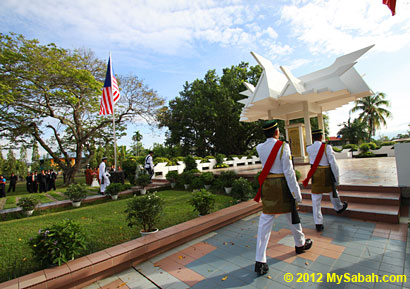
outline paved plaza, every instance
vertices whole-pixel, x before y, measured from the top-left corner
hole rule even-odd
[[[409,209],[405,207],[401,219],[401,224],[390,224],[352,219],[346,217],[325,215],[324,222],[325,230],[317,234],[311,213],[300,213],[303,230],[307,238],[313,239],[313,247],[305,253],[300,255],[295,254],[293,238],[283,215],[277,216],[269,243],[267,253],[270,270],[268,274],[258,277],[254,271],[256,238],[259,214],[255,214],[164,253],[136,266],[86,287],[87,289],[104,288],[227,288],[271,288],[275,289],[296,288],[366,288],[373,289],[384,288],[389,289],[410,288],[410,248],[408,228]],[[386,186],[397,186],[396,164],[394,158],[374,158],[367,159],[339,160],[342,184]],[[260,170],[260,165],[234,168],[237,172],[250,173]],[[310,166],[296,166],[304,176]],[[387,275],[389,282],[383,282],[382,277]],[[405,275],[408,280],[403,281],[399,275]]]

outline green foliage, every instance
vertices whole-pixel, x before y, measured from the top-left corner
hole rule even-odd
[[[184,171],[190,171],[195,170],[197,169],[197,165],[194,157],[190,155],[187,155],[184,159],[185,167]]]
[[[357,144],[346,144],[341,148],[346,149],[350,149],[350,151],[358,151],[358,147],[359,148]]]
[[[85,185],[83,184],[73,184],[69,185],[65,193],[65,194],[70,200],[74,202],[78,202],[84,200],[87,196],[87,190]]]
[[[223,154],[217,154],[215,160],[216,158],[216,165],[219,165],[224,164],[224,160],[226,156]]]
[[[231,170],[226,170],[228,171],[223,171],[219,176],[219,178],[222,183],[224,187],[232,187],[232,185],[236,177],[236,173],[235,172]]]
[[[20,198],[17,204],[17,206],[21,207],[23,211],[29,211],[34,210],[37,205],[39,204],[39,200],[35,197],[24,197]]]
[[[386,141],[384,142],[383,142],[379,145],[382,146],[392,146],[397,142],[393,141]]]
[[[299,181],[301,177],[301,174],[299,170],[295,170],[295,174],[297,181]]]
[[[332,146],[333,151],[336,152],[340,152],[344,149],[341,148],[338,148],[334,146]]]
[[[164,108],[158,116],[160,127],[167,127],[169,131],[167,138],[167,144],[181,144],[183,154],[191,154],[199,156],[214,155],[218,153],[230,154],[228,153],[240,154],[253,147],[264,139],[260,121],[247,123],[239,121],[243,104],[236,102],[244,97],[238,94],[246,89],[243,83],[247,82],[256,85],[262,72],[261,66],[251,66],[243,62],[238,65],[224,68],[222,76],[218,76],[215,70],[209,70],[202,79],[197,79],[190,83],[185,84],[179,96],[169,102],[168,106]]]
[[[161,215],[163,211],[164,201],[160,197],[155,194],[156,193],[139,196],[134,196],[131,200],[127,202],[127,208],[125,211],[127,214],[126,221],[128,221],[128,226],[131,227],[135,225],[142,227],[144,232],[152,232],[155,228],[154,226],[160,221]]]
[[[365,151],[367,152],[362,152],[355,157],[359,158],[368,158],[375,157],[375,154],[369,151]]]
[[[215,205],[215,196],[206,190],[204,189],[200,189],[202,190],[197,191],[192,194],[193,196],[191,200],[189,202],[194,208],[194,210],[198,211],[200,215],[204,215],[209,214],[214,207]]]
[[[169,158],[163,157],[155,157],[154,160],[154,165],[158,164],[159,163],[166,162],[168,166],[174,165],[175,164],[168,159]]]
[[[43,266],[60,265],[76,258],[77,257],[82,255],[86,248],[85,235],[80,225],[72,220],[66,219],[62,223],[53,225],[50,228],[40,229],[37,236],[30,240],[29,244],[33,252],[35,259]]]
[[[138,164],[135,158],[128,158],[122,163],[122,167],[126,175],[126,177],[132,185],[136,185],[136,172]]]
[[[372,150],[376,150],[380,148],[381,147],[377,146],[378,145],[373,142],[371,142],[368,144],[370,149]]]
[[[246,201],[251,198],[254,191],[251,182],[250,182],[244,178],[240,177],[239,179],[234,180],[234,181],[232,185],[232,190],[231,194],[234,199],[241,201]]]
[[[179,180],[183,185],[188,184],[188,185],[192,183],[192,181],[194,178],[194,172],[192,171],[184,171],[180,176]]]
[[[391,113],[386,108],[390,108],[390,101],[386,100],[386,94],[378,92],[372,95],[360,98],[355,101],[355,105],[351,111],[354,112],[360,112],[358,120],[366,124],[368,133],[367,141],[370,142],[372,136],[374,136],[377,129],[379,129],[382,125],[386,127],[386,119],[391,117]]]
[[[177,171],[171,171],[167,173],[166,178],[169,182],[173,183],[177,183],[177,178],[178,180],[179,175]]]
[[[142,173],[143,174],[139,174],[136,180],[136,183],[137,185],[142,187],[143,188],[147,186],[150,182],[151,178],[148,174]]]
[[[362,143],[359,147],[359,148],[362,153],[365,153],[369,151],[370,150],[370,146],[369,143]]]
[[[193,189],[200,189],[204,187],[204,183],[200,177],[194,175],[192,181],[191,179],[190,187]]]
[[[211,185],[215,178],[212,172],[205,172],[200,175],[200,177],[202,181],[205,185]]]
[[[120,192],[130,189],[132,187],[128,184],[114,183],[112,183],[106,188],[105,193],[111,195],[116,195]]]

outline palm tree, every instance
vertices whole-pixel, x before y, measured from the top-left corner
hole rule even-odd
[[[374,136],[377,129],[381,128],[381,125],[386,126],[386,118],[389,118],[391,116],[391,112],[381,106],[390,107],[390,101],[386,100],[386,97],[384,93],[375,93],[373,95],[361,98],[355,101],[355,105],[352,109],[351,112],[361,111],[358,118],[361,121],[367,123],[368,129],[368,141],[370,142],[372,136]]]

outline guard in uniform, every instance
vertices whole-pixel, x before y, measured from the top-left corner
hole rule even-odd
[[[279,141],[279,132],[278,123],[273,120],[269,120],[262,126],[267,140],[263,143],[257,145],[256,149],[262,163],[263,169],[259,179],[260,189],[254,200],[258,202],[262,198],[263,211],[260,217],[259,222],[257,238],[255,271],[260,275],[267,274],[269,267],[266,262],[266,251],[276,214],[285,214],[294,238],[296,255],[302,253],[306,250],[310,249],[312,245],[312,239],[306,239],[301,227],[300,220],[294,221],[293,213],[297,213],[295,203],[301,203],[302,199],[301,191],[296,179],[291,159],[289,144]]]
[[[110,174],[106,171],[106,167],[107,157],[103,157],[102,160],[102,161],[99,166],[99,171],[100,189],[100,193],[104,195],[105,193],[105,189],[110,185],[110,181],[109,178]]]
[[[312,130],[312,138],[314,143],[306,148],[309,157],[310,163],[312,166],[311,171],[309,171],[308,176],[304,181],[305,186],[309,180],[309,175],[312,174],[312,184],[311,188],[312,196],[312,205],[314,221],[316,225],[316,229],[319,233],[324,230],[323,222],[323,218],[321,210],[322,193],[330,193],[330,199],[334,208],[339,215],[346,210],[348,206],[347,202],[341,202],[337,192],[336,187],[339,183],[339,169],[331,145],[322,143],[323,137],[323,129]],[[315,159],[317,163],[315,169]]]

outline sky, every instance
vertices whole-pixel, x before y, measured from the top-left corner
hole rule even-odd
[[[1,0],[0,5],[0,32],[5,33],[12,32],[22,34],[28,39],[37,38],[42,44],[53,43],[67,49],[85,48],[93,50],[100,59],[107,59],[111,50],[114,71],[121,75],[135,74],[168,102],[178,96],[185,82],[202,79],[208,70],[215,69],[220,76],[223,68],[238,64],[243,61],[253,65],[257,64],[249,52],[255,52],[270,60],[277,70],[281,65],[289,68],[296,77],[327,67],[339,56],[373,44],[376,45],[359,60],[355,67],[374,92],[384,92],[391,103],[392,118],[387,120],[387,127],[378,131],[376,135],[392,137],[410,130],[410,100],[407,82],[410,76],[410,0],[397,0],[396,15],[392,16],[388,7],[382,4],[382,0],[229,0],[225,1],[217,0],[120,0],[116,1],[100,0]],[[118,145],[130,145],[133,131],[140,130],[144,147],[149,148],[155,143],[164,143],[166,131],[140,123],[128,125],[128,135],[118,141]],[[328,113],[330,121],[330,135],[335,136],[341,123],[347,121],[352,103]]]

